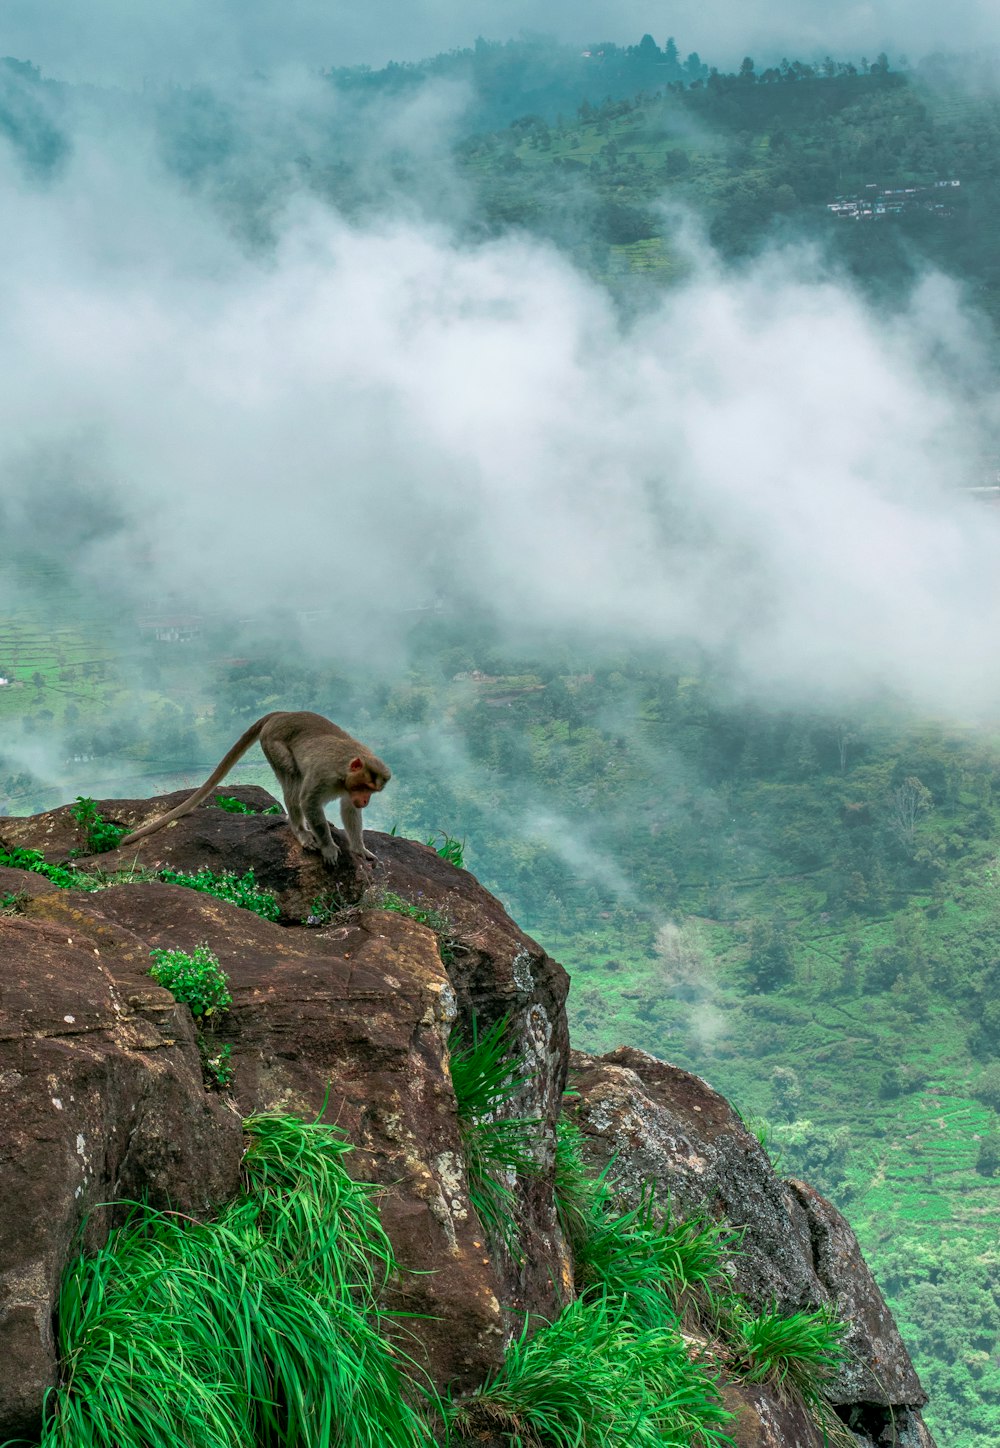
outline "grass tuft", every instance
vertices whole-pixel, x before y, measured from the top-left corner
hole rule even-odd
[[[244,1122],[250,1140],[244,1164],[245,1192],[213,1222],[205,1225],[139,1206],[97,1254],[76,1259],[65,1276],[59,1303],[59,1336],[63,1367],[60,1386],[48,1395],[41,1448],[295,1448],[327,1448],[334,1443],[369,1448],[417,1448],[431,1440],[410,1405],[396,1355],[382,1335],[377,1290],[395,1264],[369,1189],[351,1181],[343,1165],[349,1147],[333,1128],[284,1116],[254,1116]]]
[[[456,1025],[449,1040],[451,1077],[456,1101],[471,1202],[486,1233],[513,1255],[517,1250],[517,1200],[514,1189],[517,1177],[538,1175],[540,1168],[533,1151],[540,1138],[541,1122],[536,1118],[506,1117],[501,1114],[523,1086],[524,1059],[510,1054],[508,1042],[509,1018],[504,1017],[482,1033],[474,1016],[471,1041],[464,1042]]]
[[[90,854],[104,853],[116,849],[124,835],[128,833],[127,828],[105,820],[98,811],[95,801],[90,797],[77,796],[76,801],[70,812],[79,829],[84,841],[83,853]]]
[[[511,1346],[499,1371],[483,1388],[448,1408],[449,1425],[458,1439],[472,1439],[484,1428],[498,1429],[524,1448],[622,1448],[629,1445],[663,1448],[716,1448],[733,1442],[723,1430],[729,1416],[718,1401],[714,1380],[704,1367],[691,1361],[682,1336],[671,1328],[640,1328],[622,1305],[600,1298],[575,1300],[553,1323],[544,1325],[528,1340],[528,1327]]]
[[[571,1249],[577,1291],[585,1296],[605,1297],[626,1306],[635,1320],[646,1327],[679,1322],[689,1315],[700,1321],[715,1321],[720,1307],[719,1284],[726,1282],[723,1256],[733,1247],[733,1234],[723,1225],[697,1216],[676,1221],[662,1218],[655,1206],[652,1184],[642,1191],[638,1204],[629,1210],[620,1208],[606,1171],[595,1180],[588,1176],[582,1153],[583,1136],[576,1124],[563,1117],[557,1128],[555,1195],[560,1223]]]
[[[845,1358],[840,1342],[847,1328],[825,1305],[815,1310],[781,1314],[773,1305],[770,1310],[752,1317],[737,1311],[730,1320],[730,1347],[736,1369],[745,1381],[767,1383],[779,1393],[801,1399],[808,1407],[825,1407],[824,1390]]]

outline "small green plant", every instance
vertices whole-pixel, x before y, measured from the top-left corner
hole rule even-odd
[[[425,842],[429,847],[434,848],[437,854],[458,869],[464,868],[464,840],[460,841],[443,831],[438,831]]]
[[[197,1021],[206,1022],[213,1016],[226,1010],[232,1001],[228,980],[216,956],[206,944],[196,946],[191,954],[181,950],[153,949],[150,953],[154,962],[149,972],[156,982],[171,992],[178,1001],[188,1006]]]
[[[0,915],[13,915],[21,913],[29,897],[25,891],[0,893]]]
[[[230,813],[246,815],[280,815],[284,812],[279,805],[275,804],[267,808],[259,810],[234,797],[229,796],[217,795],[213,802],[214,806]]]
[[[233,1082],[235,1071],[231,1061],[232,1046],[228,1043],[215,1047],[215,1042],[210,1042],[204,1035],[200,1035],[198,1041],[203,1075],[207,1083],[223,1090],[228,1089]]]
[[[447,1407],[449,1426],[458,1438],[477,1438],[484,1430],[509,1434],[511,1443],[554,1448],[619,1448],[634,1445],[656,1445],[660,1448],[720,1448],[733,1442],[723,1429],[730,1416],[719,1402],[715,1381],[703,1365],[691,1361],[685,1341],[676,1328],[639,1328],[624,1309],[603,1299],[577,1299],[551,1324],[543,1325],[529,1340],[528,1325],[508,1350],[502,1367],[484,1387]]]
[[[240,878],[233,871],[213,872],[205,866],[193,873],[166,868],[160,871],[157,877],[165,882],[177,884],[197,890],[249,910],[268,920],[275,921],[280,917],[280,908],[276,896],[257,885],[253,869],[249,868]]]
[[[506,1016],[481,1033],[473,1016],[471,1040],[463,1041],[459,1027],[453,1028],[449,1041],[451,1074],[469,1185],[469,1197],[486,1232],[512,1254],[516,1254],[517,1232],[517,1200],[513,1188],[517,1177],[538,1175],[540,1168],[534,1150],[540,1138],[541,1124],[538,1118],[506,1117],[501,1114],[523,1086],[525,1070],[523,1058],[511,1054],[508,1042],[510,1020]]]
[[[70,812],[83,837],[84,845],[83,853],[90,854],[104,853],[117,848],[123,836],[128,833],[128,829],[105,820],[98,811],[95,801],[88,797],[78,796]]]
[[[825,1408],[824,1389],[845,1358],[840,1342],[847,1328],[825,1305],[811,1312],[779,1313],[775,1304],[769,1311],[750,1317],[738,1305],[730,1320],[730,1346],[736,1371],[747,1381],[769,1383],[778,1393],[799,1398],[813,1410]]]
[[[100,888],[99,883],[91,875],[71,867],[47,863],[40,851],[17,847],[12,849],[0,849],[0,865],[37,873],[62,888],[71,888],[94,890]]]

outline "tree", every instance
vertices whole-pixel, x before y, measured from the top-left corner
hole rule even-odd
[[[756,81],[755,68],[755,63],[751,57],[747,56],[742,59],[739,71],[739,80],[745,84],[751,84]]]
[[[915,845],[917,822],[921,815],[933,807],[932,794],[917,776],[908,776],[898,787],[892,790],[888,798],[888,829],[907,851],[912,851]]]
[[[788,926],[782,915],[777,915],[773,921],[756,920],[750,925],[749,950],[746,969],[751,983],[756,990],[765,992],[776,989],[792,978],[794,971],[794,960]]]

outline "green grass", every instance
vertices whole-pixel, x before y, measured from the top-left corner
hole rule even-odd
[[[442,858],[459,869],[464,868],[464,840],[459,840],[451,836],[446,831],[439,831],[424,842],[430,847]]]
[[[518,1204],[515,1186],[518,1177],[537,1176],[540,1169],[535,1150],[540,1138],[542,1123],[538,1118],[513,1117],[502,1114],[524,1086],[525,1066],[523,1058],[512,1054],[509,1045],[509,1019],[505,1016],[482,1032],[474,1016],[470,1038],[465,1041],[458,1025],[452,1031],[449,1042],[451,1075],[468,1178],[470,1200],[488,1237],[516,1257]]]
[[[729,1343],[734,1365],[744,1381],[766,1383],[782,1395],[798,1399],[814,1409],[826,1403],[822,1393],[845,1358],[840,1343],[847,1327],[826,1307],[781,1315],[776,1308],[752,1317],[738,1311],[730,1320],[731,1333]]]
[[[730,1416],[719,1403],[713,1377],[705,1366],[691,1361],[684,1339],[672,1328],[639,1328],[624,1308],[601,1300],[578,1300],[567,1307],[555,1322],[543,1326],[529,1339],[527,1327],[509,1349],[501,1370],[479,1391],[451,1406],[448,1421],[457,1438],[474,1438],[482,1428],[509,1434],[511,1442],[529,1448],[629,1448],[708,1448],[733,1442],[723,1429]]]
[[[243,1194],[207,1225],[140,1206],[96,1254],[76,1258],[65,1276],[59,1300],[60,1383],[47,1397],[41,1448],[329,1448],[334,1442],[368,1448],[414,1448],[431,1440],[409,1400],[398,1357],[384,1337],[377,1293],[396,1263],[374,1208],[371,1189],[352,1182],[343,1163],[350,1148],[333,1128],[284,1116],[249,1117]]]
[[[217,795],[212,802],[213,806],[230,813],[246,815],[282,815],[283,811],[280,806],[276,804],[264,809],[256,809],[234,797]]]
[[[556,1212],[572,1253],[576,1291],[589,1298],[599,1297],[624,1305],[636,1321],[645,1327],[679,1322],[688,1315],[711,1324],[717,1319],[725,1277],[725,1259],[736,1247],[734,1234],[719,1224],[695,1217],[670,1221],[656,1209],[652,1184],[641,1190],[638,1203],[630,1209],[621,1207],[607,1170],[594,1181],[583,1162],[583,1136],[575,1123],[564,1117],[558,1124],[555,1179]]]
[[[434,908],[422,906],[408,900],[394,892],[382,890],[375,893],[366,902],[367,908],[387,911],[405,916],[434,931],[438,938],[442,962],[446,965],[453,961],[456,945],[453,935],[453,926],[446,914]]]

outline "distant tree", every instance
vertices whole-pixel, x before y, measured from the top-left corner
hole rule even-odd
[[[976,1165],[976,1172],[983,1176],[992,1178],[1000,1172],[1000,1132],[994,1131],[981,1139]]]
[[[680,69],[679,55],[677,46],[672,36],[667,39],[663,54],[664,60],[669,67],[673,70]]]
[[[752,83],[756,81],[755,66],[753,59],[749,56],[745,56],[741,63],[739,71],[739,80],[746,84]]]
[[[689,84],[702,81],[708,75],[708,68],[701,60],[697,52],[691,52],[686,59],[683,68]]]
[[[771,1073],[771,1082],[777,1114],[786,1121],[793,1121],[798,1117],[801,1099],[801,1088],[797,1074],[793,1069],[785,1067],[776,1067]]]
[[[647,33],[643,35],[638,46],[634,50],[636,57],[640,60],[654,63],[659,61],[661,57],[661,52],[652,35]]]
[[[794,958],[787,924],[782,915],[778,915],[772,921],[756,920],[751,924],[748,943],[749,951],[746,966],[747,975],[754,989],[765,992],[776,989],[791,979],[794,972]]]
[[[972,1089],[974,1097],[995,1111],[1000,1112],[1000,1062],[994,1062],[986,1067]]]

